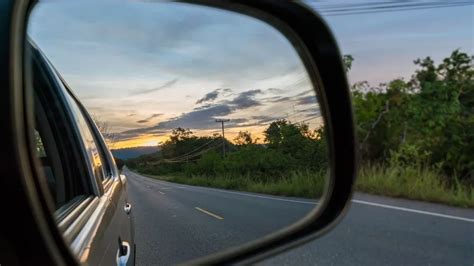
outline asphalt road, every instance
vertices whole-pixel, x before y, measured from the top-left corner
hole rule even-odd
[[[124,170],[129,182],[129,199],[132,204],[135,221],[138,265],[167,265],[180,263],[255,239],[288,225],[298,220],[314,207],[314,202],[304,199],[267,196],[260,194],[230,191],[177,184],[152,179]],[[441,205],[360,194],[356,194],[349,212],[342,222],[332,231],[321,238],[260,263],[266,265],[474,265],[474,210],[454,208]]]

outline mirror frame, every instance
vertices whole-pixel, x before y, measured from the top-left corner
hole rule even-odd
[[[192,264],[220,264],[253,263],[312,240],[331,230],[341,219],[348,210],[357,171],[357,151],[350,91],[344,69],[341,55],[335,40],[329,28],[320,16],[301,2],[291,1],[254,0],[185,0],[180,2],[208,6],[235,12],[250,16],[269,24],[282,33],[293,45],[302,59],[312,83],[317,93],[326,129],[328,140],[330,164],[330,175],[323,198],[315,209],[297,223],[259,239],[209,256],[188,262]],[[28,148],[28,120],[34,115],[31,106],[32,93],[24,89],[23,59],[28,15],[36,1],[24,0],[4,0],[0,5],[0,31],[8,33],[0,36],[0,85],[4,90],[4,95],[0,99],[0,120],[5,125],[11,125],[2,129],[0,157],[5,161],[0,168],[0,187],[4,188],[4,193],[0,193],[0,198],[4,203],[15,202],[15,204],[6,204],[3,211],[14,219],[0,219],[1,237],[17,251],[26,249],[30,256],[18,256],[23,264],[77,264],[77,259],[73,256],[58,230],[52,214],[47,205],[47,192],[39,177],[35,175],[33,159]],[[22,232],[17,232],[11,228],[22,228]]]

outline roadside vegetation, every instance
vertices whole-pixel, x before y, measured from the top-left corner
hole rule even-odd
[[[190,130],[180,128],[173,130],[169,140],[162,145],[159,153],[147,155],[125,161],[127,166],[141,173],[176,182],[189,184],[248,191],[279,195],[307,197],[315,197],[320,196],[324,188],[327,169],[327,149],[323,129],[310,130],[307,124],[292,124],[285,120],[278,120],[270,124],[264,133],[265,139],[265,144],[257,144],[250,132],[240,132],[233,143],[225,141],[226,157],[222,157],[222,138],[218,136],[208,137],[197,137]]]
[[[437,65],[430,57],[413,61],[419,67],[409,80],[397,79],[374,87],[366,82],[358,82],[352,85],[352,92],[360,152],[361,167],[355,190],[369,193],[442,203],[462,207],[474,207],[474,76],[473,57],[457,50]],[[318,197],[323,191],[327,168],[327,150],[324,128],[310,129],[306,123],[292,123],[286,120],[278,120],[269,124],[263,133],[263,143],[257,142],[249,132],[241,132],[232,142],[225,140],[226,156],[221,156],[222,138],[218,135],[197,138],[189,129],[176,128],[172,133],[168,141],[163,144],[160,152],[125,161],[127,166],[141,173],[176,182],[190,184],[291,196]],[[350,71],[353,58],[345,55],[346,70]]]

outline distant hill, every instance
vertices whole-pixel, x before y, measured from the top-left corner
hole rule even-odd
[[[159,148],[156,146],[143,146],[139,147],[135,147],[118,149],[112,149],[111,151],[114,157],[121,158],[119,159],[126,160],[132,158],[138,157],[142,155],[153,153],[159,151]]]

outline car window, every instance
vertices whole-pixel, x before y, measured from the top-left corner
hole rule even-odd
[[[61,85],[67,90],[68,98],[71,103],[75,113],[80,116],[79,120],[81,120],[81,126],[85,131],[90,142],[93,146],[95,151],[97,151],[93,156],[100,156],[100,162],[103,173],[98,175],[103,184],[108,181],[114,174],[116,169],[114,169],[115,165],[113,161],[111,161],[107,155],[107,146],[101,133],[99,128],[83,106],[80,103],[74,95],[71,90],[67,84],[62,78],[59,73],[56,72],[59,77],[61,81]],[[105,189],[105,183],[104,186]]]
[[[39,164],[40,177],[44,178],[51,195],[58,220],[65,216],[78,202],[94,194],[94,187],[97,187],[96,181],[91,179],[91,175],[88,167],[92,165],[84,155],[83,146],[91,147],[91,134],[84,122],[80,112],[68,96],[65,89],[51,66],[38,50],[33,49],[32,84],[34,95],[35,123],[33,135],[33,150]],[[101,168],[101,159],[97,157],[92,157],[100,168],[95,172],[96,178],[103,178],[103,172]],[[85,127],[87,130],[80,129]]]
[[[93,173],[95,178],[101,182],[105,180],[107,176],[107,173],[105,168],[103,154],[100,150],[99,146],[96,141],[90,125],[84,116],[84,115],[76,100],[68,93],[66,96],[75,118],[75,123],[81,133],[82,139],[84,143],[89,162]]]
[[[81,177],[75,165],[71,163],[75,160],[70,143],[64,131],[62,130],[63,126],[56,114],[58,113],[55,109],[56,105],[45,99],[45,94],[39,92],[35,94],[35,129],[34,133],[35,149],[35,153],[40,165],[40,170],[44,176],[56,210],[60,208],[78,196],[85,195],[89,193],[88,185],[85,179]],[[41,85],[40,87],[35,87],[38,91],[42,89]]]

